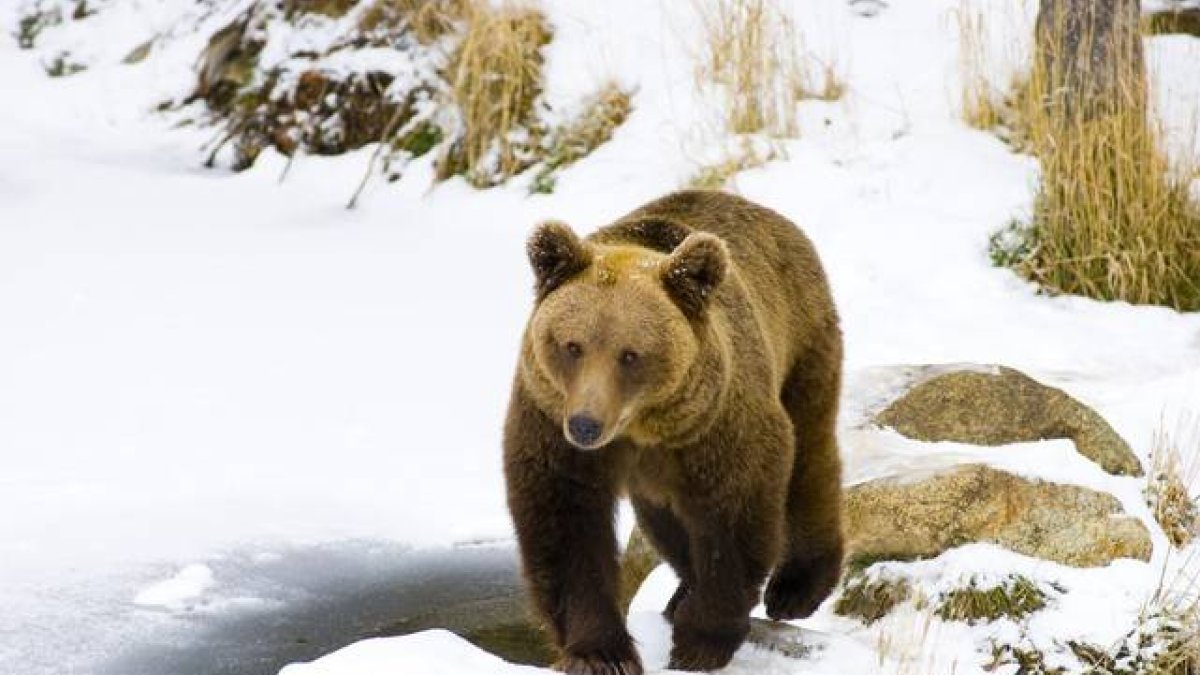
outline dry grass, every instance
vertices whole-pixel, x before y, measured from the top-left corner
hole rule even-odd
[[[955,655],[945,647],[942,629],[926,597],[918,590],[913,600],[914,611],[911,615],[893,617],[877,631],[875,647],[878,657],[879,671],[884,675],[955,675],[962,671]]]
[[[1060,675],[1079,672],[1083,675],[1200,675],[1200,605],[1197,600],[1197,582],[1194,561],[1197,551],[1193,550],[1193,555],[1179,567],[1181,573],[1168,580],[1165,570],[1158,587],[1144,605],[1129,631],[1109,644],[1101,645],[1074,639],[1053,641],[1053,650],[1068,649],[1080,665],[1071,668],[1051,667],[1047,663],[1046,645],[1035,644],[1026,632],[1015,642],[993,640],[990,661],[983,666],[988,672],[1015,666],[1017,673]]]
[[[1182,310],[1200,310],[1200,216],[1188,197],[1188,170],[1173,169],[1160,148],[1158,131],[1146,121],[1142,108],[1129,108],[1091,119],[1059,115],[1056,108],[1027,104],[1025,133],[1042,163],[1042,184],[1035,206],[1030,254],[1016,269],[1049,289],[1107,300],[1122,300],[1137,304],[1162,304]]]
[[[841,69],[836,61],[818,63],[821,80],[820,86],[815,86],[810,83],[805,86],[801,92],[801,98],[811,98],[829,102],[841,99],[845,94],[847,87],[842,74]]]
[[[993,64],[986,63],[990,37],[983,18],[966,8],[958,15],[964,73],[961,110],[966,122],[981,128],[1001,127],[1017,149],[1035,154],[1041,161],[1042,180],[1031,223],[1006,239],[1010,249],[994,251],[993,256],[1051,291],[1140,304],[1160,304],[1186,311],[1200,309],[1200,214],[1189,198],[1188,185],[1196,170],[1192,161],[1169,162],[1162,149],[1160,130],[1147,111],[1145,76],[1136,26],[1123,29],[1121,22],[1102,37],[1092,37],[1084,28],[1079,36],[1080,51],[1092,52],[1092,42],[1115,56],[1106,68],[1071,65],[1069,55],[1046,49],[1004,100],[989,77]],[[1040,29],[1044,45],[1062,45],[1067,27],[1049,20]]]
[[[300,13],[319,14],[333,18],[337,18],[343,16],[357,5],[357,0],[284,0],[282,8],[285,15],[290,17]]]
[[[989,587],[980,587],[975,579],[971,579],[967,586],[950,591],[940,598],[936,613],[944,621],[963,621],[973,625],[980,622],[992,622],[1004,618],[1017,621],[1045,608],[1047,603],[1046,593],[1034,582],[1023,576],[1013,575],[1000,584]]]
[[[539,136],[533,104],[541,92],[542,48],[551,38],[550,29],[543,14],[531,5],[509,2],[496,6],[481,1],[473,4],[469,13],[467,30],[454,54],[447,74],[452,98],[461,115],[461,131],[437,164],[439,179],[462,173],[477,188],[494,185],[522,171],[533,163],[529,149],[537,144]]]
[[[241,16],[212,36],[200,60],[201,66],[194,98],[203,98],[214,118],[225,125],[224,133],[213,141],[210,166],[229,143],[233,145],[232,167],[239,170],[251,166],[263,148],[272,147],[292,158],[296,153],[337,154],[379,142],[350,203],[354,203],[379,165],[390,180],[398,179],[409,162],[428,153],[436,154],[436,180],[460,176],[476,187],[492,187],[535,166],[540,170],[533,180],[535,191],[552,191],[557,173],[609,140],[631,111],[630,92],[609,83],[582,104],[580,114],[555,127],[542,116],[542,49],[552,38],[549,22],[533,2],[474,0],[371,0],[357,5],[349,0],[288,0],[284,5]],[[354,28],[322,51],[297,52],[286,66],[263,67],[258,58],[273,31],[265,30],[273,22],[289,22],[289,14],[353,12]],[[380,71],[342,73],[320,68],[320,60],[337,50],[392,47],[429,66],[416,81],[394,88],[392,74]],[[314,65],[301,71],[295,64],[308,61]]]
[[[735,133],[765,133],[775,136],[792,136],[796,134],[795,105],[807,88],[798,37],[793,21],[773,0],[716,0],[695,4],[703,22],[704,36],[703,52],[697,72],[697,85],[702,88],[712,81],[723,88],[723,115],[728,131]]]
[[[374,0],[359,17],[359,30],[368,33],[381,29],[392,29],[398,27],[404,27],[411,31],[418,41],[427,45],[432,43],[453,31],[456,25],[466,21],[473,11],[472,0]]]
[[[1161,625],[1167,637],[1167,645],[1154,659],[1149,675],[1200,675],[1200,605],[1194,595],[1187,599],[1180,599],[1167,610]]]
[[[1165,570],[1159,586],[1145,604],[1133,629],[1115,643],[1103,647],[1072,641],[1067,644],[1084,666],[1083,672],[1090,675],[1200,675],[1200,598],[1196,567],[1198,550],[1193,549],[1191,555],[1181,565],[1177,574],[1168,580]]]
[[[1200,37],[1200,8],[1195,7],[1191,8],[1177,7],[1163,11],[1157,11],[1143,18],[1143,31],[1153,35],[1172,34],[1182,34]]]
[[[834,612],[839,615],[858,619],[868,626],[888,615],[896,606],[913,598],[914,591],[907,579],[869,578],[861,574],[845,581],[841,594],[834,606]]]
[[[1183,560],[1173,563],[1171,553],[1164,557],[1158,584],[1144,603],[1134,625],[1124,636],[1110,644],[1104,646],[1069,640],[1067,645],[1083,665],[1082,672],[1088,675],[1200,675],[1200,548],[1190,547]]]
[[[1143,625],[1138,628],[1143,634],[1149,633],[1160,647],[1152,656],[1146,675],[1200,675],[1200,549],[1193,547],[1179,566],[1177,573],[1170,578],[1164,573],[1160,579],[1160,585],[1142,611]],[[1192,422],[1190,432],[1200,431],[1200,424]],[[1200,435],[1194,435],[1193,440],[1200,441]]]
[[[960,112],[963,118],[970,126],[980,129],[992,129],[1001,122],[1000,108],[1001,92],[997,91],[992,79],[994,65],[991,51],[994,47],[989,27],[992,17],[985,18],[983,11],[972,4],[964,2],[954,14],[959,34],[959,62],[962,85],[960,96]]]
[[[1145,493],[1148,506],[1170,542],[1178,548],[1186,546],[1200,533],[1200,505],[1191,495],[1191,491],[1197,484],[1197,479],[1200,475],[1200,418],[1184,417],[1178,424],[1174,432],[1170,432],[1162,424],[1154,434],[1151,453],[1151,468]]]
[[[585,102],[579,115],[551,132],[545,146],[545,159],[532,184],[532,192],[548,193],[553,191],[559,171],[589,154],[610,139],[616,128],[624,123],[632,109],[630,93],[610,81]]]
[[[742,139],[735,148],[728,152],[718,161],[701,166],[687,182],[687,187],[697,189],[719,190],[729,187],[736,174],[751,169],[763,166],[768,162],[778,158],[783,151],[773,143],[764,148],[748,139]]]

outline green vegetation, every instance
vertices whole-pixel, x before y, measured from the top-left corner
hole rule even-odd
[[[49,64],[44,66],[47,75],[51,77],[64,77],[79,73],[86,69],[86,65],[71,60],[68,52],[61,52],[54,57]]]
[[[964,621],[973,625],[980,622],[992,622],[1003,618],[1018,621],[1046,607],[1046,594],[1033,581],[1015,574],[998,585],[986,588],[980,587],[975,579],[971,579],[967,587],[953,590],[942,596],[936,610],[937,616],[946,621]]]
[[[63,18],[58,8],[46,9],[36,8],[31,13],[23,15],[18,21],[16,37],[18,45],[21,49],[32,49],[35,45],[38,37],[42,31],[49,27],[62,23]]]
[[[537,193],[549,193],[553,191],[558,173],[564,168],[584,157],[609,140],[617,127],[624,123],[631,111],[631,94],[610,82],[587,101],[582,112],[574,119],[552,131],[543,147],[544,159],[534,178],[531,191]]]
[[[910,583],[905,579],[870,578],[866,573],[851,574],[843,584],[842,592],[834,607],[834,612],[842,616],[856,618],[869,625],[883,618],[898,605],[913,598],[913,590]]]

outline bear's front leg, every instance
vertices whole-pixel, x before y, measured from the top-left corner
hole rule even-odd
[[[561,431],[540,412],[528,406],[514,405],[510,410],[505,439],[505,467],[509,505],[518,536],[524,575],[536,608],[549,629],[562,657],[554,667],[573,675],[642,675],[643,667],[618,608],[619,566],[614,524],[615,488],[603,453],[578,451],[564,441]]]
[[[706,529],[692,536],[693,586],[678,602],[673,615],[674,621],[673,646],[670,659],[670,669],[705,672],[726,666],[749,632],[749,613],[758,600],[759,590],[766,576],[768,567],[745,542],[733,537],[734,529]]]

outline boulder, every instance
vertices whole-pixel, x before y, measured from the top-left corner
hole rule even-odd
[[[1141,521],[1125,515],[1118,501],[1111,495],[1081,487],[1027,479],[980,464],[966,464],[930,475],[879,479],[847,488],[844,517],[850,558],[862,560],[927,558],[970,542],[991,542],[1022,554],[1078,567],[1099,567],[1121,557],[1149,560],[1152,548],[1149,531]]]
[[[907,437],[924,441],[951,441],[990,446],[1055,438],[1068,438],[1074,441],[1078,451],[1112,474],[1142,476],[1140,463],[1127,444],[1100,415],[1061,390],[1041,384],[1019,371],[1005,367],[987,369],[965,367],[939,374],[919,382],[875,417],[875,423],[892,428]]]
[[[622,614],[626,614],[633,598],[637,593],[645,579],[661,561],[658,554],[640,529],[635,526],[630,536],[621,558],[621,588],[619,600],[619,606]]]

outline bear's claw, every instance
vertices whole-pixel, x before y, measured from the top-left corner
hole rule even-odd
[[[668,669],[686,671],[710,671],[722,668],[731,661],[737,645],[730,646],[722,644],[707,644],[703,642],[691,642],[685,645],[676,644],[671,653]]]
[[[566,655],[555,664],[555,669],[570,675],[643,675],[644,671],[639,659],[635,656],[631,658],[618,659],[601,652],[582,655]]]

